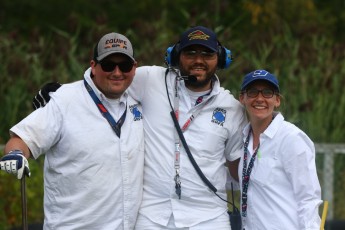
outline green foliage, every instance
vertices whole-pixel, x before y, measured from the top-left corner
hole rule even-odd
[[[284,99],[281,109],[286,119],[294,123],[302,129],[316,142],[336,143],[344,142],[345,130],[345,98],[342,94],[342,89],[345,84],[345,42],[345,20],[344,1],[340,0],[327,1],[311,0],[283,0],[279,1],[267,0],[258,1],[250,0],[231,1],[225,0],[208,1],[204,0],[192,0],[160,1],[152,0],[140,1],[132,0],[117,2],[106,0],[93,1],[83,0],[68,1],[38,0],[23,1],[13,0],[0,1],[0,93],[0,106],[3,112],[0,118],[0,144],[4,144],[9,137],[8,129],[32,112],[31,99],[43,84],[52,81],[63,83],[81,79],[84,71],[89,65],[93,48],[100,37],[105,33],[115,31],[128,35],[135,48],[135,55],[140,65],[164,65],[164,55],[167,47],[178,41],[178,35],[190,25],[204,25],[214,29],[223,45],[232,51],[234,59],[229,69],[219,71],[219,76],[224,87],[228,88],[237,97],[243,75],[255,69],[263,68],[275,73],[279,79]],[[0,199],[0,210],[5,210],[5,215],[0,215],[0,229],[5,229],[20,224],[20,183],[11,176],[0,173],[0,196],[7,199]],[[42,159],[30,161],[33,176],[27,180],[29,212],[29,223],[41,222],[43,217],[42,199],[43,199]],[[341,192],[345,187],[345,181],[339,176],[334,185],[336,205],[334,211],[336,218],[345,218],[345,200]],[[344,175],[345,158],[337,157],[335,168],[337,175]],[[322,164],[322,159],[317,159],[318,169]]]

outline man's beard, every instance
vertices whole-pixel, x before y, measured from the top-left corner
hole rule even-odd
[[[213,75],[211,76],[207,76],[207,78],[202,80],[198,80],[197,78],[194,80],[185,80],[185,84],[187,88],[195,88],[193,89],[201,88],[205,88],[206,86],[210,86],[212,79],[215,76]]]
[[[203,80],[197,78],[197,75],[190,74],[190,72],[182,69],[180,69],[182,77],[183,76],[193,76],[191,77],[187,77],[189,78],[185,80],[185,84],[187,88],[197,89],[200,88],[204,88],[208,86],[211,86],[212,79],[214,79],[215,75],[215,71],[209,72],[207,74],[205,79],[201,79]]]

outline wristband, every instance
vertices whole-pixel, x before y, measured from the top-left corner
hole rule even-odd
[[[12,150],[7,153],[8,154],[20,154],[24,156],[23,152],[21,150],[15,149],[16,150]]]

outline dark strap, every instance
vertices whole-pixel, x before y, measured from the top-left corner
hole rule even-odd
[[[115,132],[118,137],[120,138],[121,132],[121,128],[124,122],[126,117],[127,106],[126,104],[126,108],[124,112],[118,121],[119,122],[115,122],[114,118],[111,115],[99,99],[96,95],[95,93],[85,79],[84,80],[84,84],[91,97],[95,103],[101,114],[105,117],[112,128]]]
[[[193,166],[204,183],[215,193],[218,191],[206,177],[203,173],[199,167],[190,151],[183,134],[181,129],[179,125],[176,117],[174,111],[171,111],[170,113],[174,123],[176,129],[182,143],[191,162]]]
[[[170,69],[168,68],[165,73],[165,79],[166,91],[169,103],[172,110],[170,113],[171,116],[175,127],[179,136],[179,137],[192,164],[199,176],[202,180],[215,194],[218,197],[222,200],[232,205],[233,207],[233,211],[237,213],[239,213],[239,209],[235,206],[234,202],[231,202],[224,199],[217,194],[217,190],[213,185],[206,177],[201,170],[190,151],[190,150],[182,132],[181,128],[176,117],[175,113],[170,100],[167,83],[167,75]],[[175,74],[179,74],[176,71]]]
[[[198,165],[195,160],[192,154],[191,153],[183,134],[176,117],[174,111],[171,111],[170,114],[174,123],[176,129],[181,141],[192,164],[195,169],[202,180],[215,194],[218,197],[222,200],[232,205],[233,207],[233,212],[235,213],[239,213],[239,211],[237,207],[235,206],[234,201],[232,202],[229,201],[224,199],[217,194],[217,190],[213,185],[206,177],[203,173]],[[232,187],[232,191],[233,192],[233,188]],[[232,196],[233,196],[233,194],[232,192]]]

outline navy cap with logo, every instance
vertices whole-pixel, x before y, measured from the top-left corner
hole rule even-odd
[[[267,81],[273,85],[278,91],[278,92],[280,91],[279,87],[279,83],[277,79],[274,75],[269,72],[265,70],[255,70],[255,71],[248,73],[244,78],[241,87],[241,91],[245,90],[249,85],[255,81],[259,80],[263,80]]]
[[[211,30],[205,27],[201,26],[196,26],[185,31],[180,37],[180,50],[192,45],[201,45],[206,47],[216,52],[218,49],[218,42],[216,34]]]

